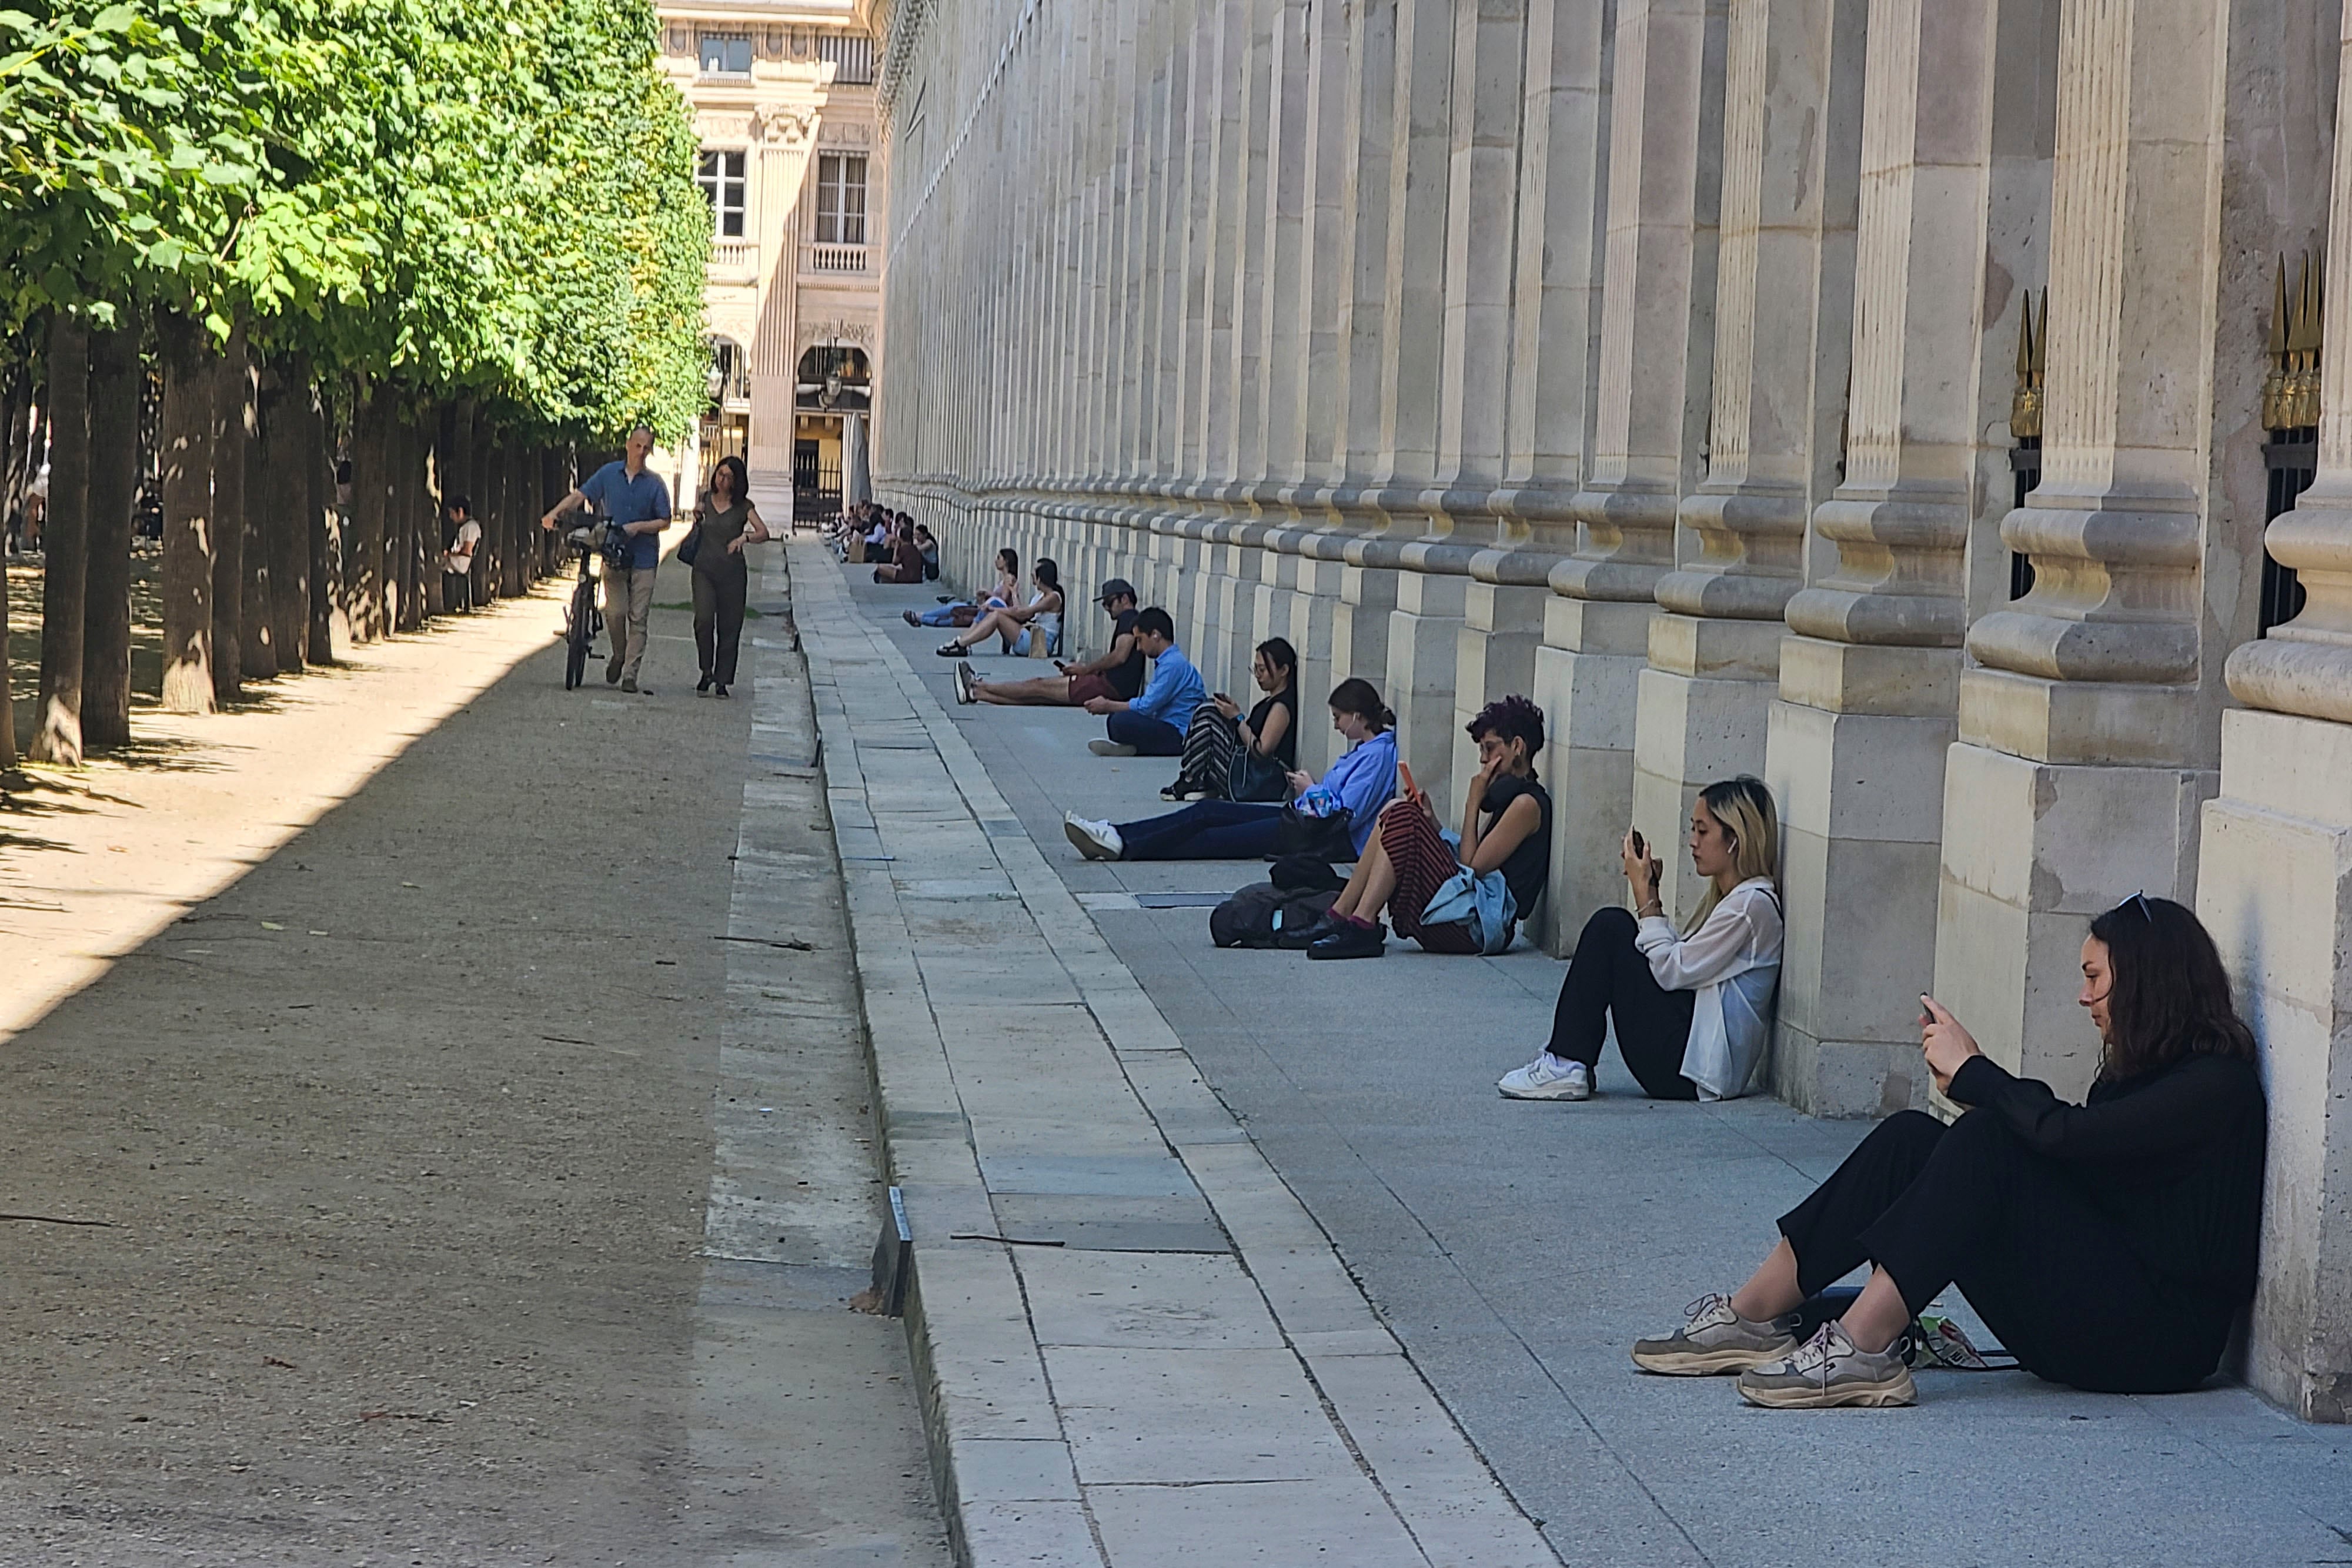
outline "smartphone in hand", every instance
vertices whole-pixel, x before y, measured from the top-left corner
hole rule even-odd
[[[1631,831],[1632,846],[1636,858],[1646,862],[1649,858],[1649,850],[1644,837],[1637,828]]]
[[[1410,798],[1418,800],[1423,799],[1423,792],[1414,781],[1409,764],[1400,760],[1397,768],[1404,793]]]

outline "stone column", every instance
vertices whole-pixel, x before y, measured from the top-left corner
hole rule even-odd
[[[1475,57],[1481,45],[1476,0],[1398,0],[1395,99],[1384,311],[1390,352],[1383,368],[1381,476],[1370,500],[1402,543],[1396,555],[1395,607],[1390,618],[1384,695],[1398,715],[1398,751],[1444,816],[1450,810],[1450,739],[1455,645],[1466,585],[1459,547],[1448,543],[1452,520],[1428,504],[1438,459],[1444,366],[1449,335],[1462,321],[1448,316],[1449,295],[1457,286],[1452,181],[1455,105],[1475,104],[1478,89],[1454,76],[1463,50]]]
[[[2305,1419],[2344,1423],[2352,1414],[2352,337],[2339,327],[2326,334],[2322,353],[2318,470],[2313,486],[2266,530],[2270,554],[2297,573],[2308,597],[2300,614],[2228,656],[2226,686],[2247,709],[2222,715],[2220,798],[2203,807],[2197,904],[2238,984],[2238,1003],[2262,1045],[2271,1115],[2262,1260],[2246,1374],[2256,1389]],[[2326,297],[2352,298],[2352,73],[2339,70],[2332,163],[2332,214],[2326,245]],[[2305,52],[2316,6],[2296,5],[2269,43],[2285,57],[2352,65],[2352,10],[2343,13],[2328,53]]]
[[[1509,368],[1502,385],[1502,476],[1486,502],[1498,519],[1497,538],[1471,559],[1464,622],[1457,643],[1453,773],[1457,795],[1475,769],[1475,747],[1464,727],[1485,703],[1512,691],[1534,696],[1554,724],[1537,667],[1550,593],[1548,575],[1575,545],[1572,503],[1590,446],[1602,232],[1601,177],[1607,167],[1607,85],[1601,70],[1613,22],[1613,6],[1531,6],[1526,18],[1512,216],[1516,243],[1509,292],[1507,340],[1492,350]],[[1549,941],[1562,915],[1557,900],[1548,900],[1532,931]]]
[[[1722,197],[1708,473],[1678,508],[1678,570],[1660,580],[1637,703],[1633,818],[1654,843],[1678,843],[1698,789],[1717,778],[1763,771],[1768,713],[1774,691],[1783,610],[1802,583],[1805,526],[1811,507],[1835,486],[1852,334],[1853,248],[1865,26],[1864,0],[1733,0],[1727,30]],[[1698,897],[1686,855],[1665,855],[1667,907],[1687,911]]]
[[[1933,974],[1945,753],[1953,737],[1966,619],[1966,555],[1979,517],[1995,524],[2010,500],[2008,417],[2019,319],[2043,268],[2058,10],[2049,0],[1874,0],[1870,7],[1846,479],[1813,514],[1815,535],[1837,551],[1830,572],[1790,601],[1764,771],[1781,810],[1787,948],[1781,973],[1774,1085],[1780,1097],[1815,1115],[1885,1114],[1925,1101],[1926,1082],[1916,1070],[1916,1004],[1898,977]]]
[[[2073,1006],[2084,920],[2138,890],[2189,900],[2197,883],[2198,808],[2216,790],[2221,663],[2233,634],[2252,630],[2255,536],[2265,494],[2256,414],[2275,254],[2308,246],[2325,214],[2320,184],[2282,172],[2323,165],[2309,146],[2331,109],[2286,38],[2311,28],[2318,0],[2222,5],[2205,0],[2094,0],[2061,9],[2042,471],[2040,487],[2001,524],[2009,548],[2029,553],[2038,574],[2032,593],[1973,622],[1947,768],[1936,988],[1995,1058],[2073,1096],[2094,1076],[2097,1045]]]
[[[1573,506],[1582,531],[1576,555],[1553,570],[1536,684],[1549,723],[1549,785],[1558,809],[1550,898],[1569,936],[1595,907],[1622,900],[1624,889],[1612,853],[1632,819],[1635,693],[1658,581],[1673,565],[1674,517],[1681,494],[1700,477],[1712,355],[1726,0],[1620,0],[1613,47],[1598,375],[1590,474]]]
[[[1328,675],[1332,684],[1358,674],[1386,686],[1389,614],[1395,605],[1395,542],[1379,537],[1387,520],[1363,503],[1382,443],[1381,380],[1391,351],[1384,305],[1391,210],[1392,131],[1399,67],[1397,6],[1383,3],[1350,7],[1343,113],[1347,163],[1341,186],[1342,270],[1335,342],[1333,434],[1327,481],[1315,493],[1343,533],[1326,546],[1339,566],[1339,599],[1333,608]],[[1309,724],[1307,732],[1329,747],[1320,737],[1328,726]]]

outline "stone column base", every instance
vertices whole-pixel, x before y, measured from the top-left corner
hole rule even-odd
[[[2198,906],[2238,985],[2238,1005],[2262,1043],[2271,1115],[2263,1251],[2246,1375],[2256,1389],[2305,1420],[2352,1420],[2352,725],[2243,709],[2223,715],[2221,797],[2203,806]]]
[[[2076,1000],[2080,987],[2080,947],[2091,918],[2139,891],[2186,901],[2196,878],[2198,809],[2217,787],[2217,775],[2194,768],[2057,764],[2036,761],[1964,741],[1949,747],[1946,770],[1934,994],[1969,1027],[1987,1054],[2012,1071],[2044,1081],[2062,1097],[2080,1099],[2095,1073],[2100,1043]]]
[[[1461,576],[1407,570],[1398,573],[1396,609],[1391,613],[1384,694],[1398,716],[1398,753],[1431,800],[1441,822],[1452,822],[1455,815],[1452,779],[1453,750],[1449,735],[1454,703],[1455,656],[1470,580]]]
[[[1548,746],[1540,768],[1555,804],[1552,862],[1544,907],[1532,936],[1549,951],[1563,956],[1594,910],[1623,902],[1625,889],[1617,849],[1633,818],[1633,768],[1637,681],[1645,664],[1646,624],[1654,611],[1648,603],[1580,601],[1556,597],[1546,607],[1546,643],[1535,651],[1532,696],[1547,714]]]
[[[1473,580],[1466,590],[1464,622],[1457,633],[1452,720],[1450,727],[1452,797],[1459,805],[1479,766],[1476,743],[1466,734],[1466,723],[1489,703],[1512,694],[1532,697],[1536,650],[1543,641],[1543,619],[1551,593],[1547,587],[1496,584]]]
[[[1660,612],[1649,623],[1649,664],[1638,681],[1633,770],[1633,820],[1664,865],[1664,902],[1678,922],[1702,896],[1684,845],[1692,805],[1706,784],[1742,773],[1760,775],[1765,768],[1769,708],[1774,699],[1779,645],[1786,631],[1780,622],[1720,621]]]
[[[1352,677],[1363,677],[1380,687],[1384,701],[1393,707],[1398,706],[1388,682],[1388,643],[1391,616],[1397,603],[1397,569],[1346,565],[1341,568],[1340,598],[1333,615],[1330,674],[1333,685]]]
[[[1782,888],[1787,936],[1779,995],[1773,1092],[1798,1109],[1820,1116],[1880,1116],[1927,1104],[1928,1082],[1918,1055],[1916,996],[1933,985],[1945,755],[1955,729],[1951,719],[1840,713],[1779,700],[1770,706],[1765,776],[1782,815]]]

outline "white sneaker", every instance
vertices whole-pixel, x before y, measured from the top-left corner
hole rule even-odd
[[[1130,758],[1138,755],[1138,748],[1131,745],[1114,742],[1104,737],[1088,741],[1088,750],[1096,756],[1108,758]]]
[[[1590,1071],[1584,1063],[1572,1061],[1556,1067],[1556,1060],[1546,1051],[1528,1064],[1506,1074],[1496,1082],[1499,1092],[1506,1097],[1526,1100],[1583,1101],[1591,1098],[1592,1089]]]
[[[955,691],[958,703],[964,706],[973,705],[978,701],[974,689],[977,684],[976,674],[969,662],[960,661],[953,670]]]
[[[1123,841],[1116,828],[1107,821],[1086,820],[1071,812],[1066,814],[1065,828],[1066,835],[1086,858],[1092,860],[1118,860],[1123,852]]]

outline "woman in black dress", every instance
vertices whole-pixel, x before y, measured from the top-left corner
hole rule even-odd
[[[700,671],[697,692],[726,699],[736,678],[739,647],[748,593],[748,564],[742,552],[745,545],[772,538],[749,498],[747,472],[740,456],[721,457],[696,515],[692,569],[694,632]]]
[[[2084,1105],[2063,1103],[2044,1083],[2014,1076],[1986,1057],[1951,1013],[1924,996],[1923,1052],[1938,1090],[1969,1110],[1951,1125],[1911,1111],[1885,1121],[1810,1197],[1779,1220],[1782,1240],[1738,1292],[1703,1297],[1679,1332],[1634,1345],[1635,1363],[1653,1372],[1685,1375],[1738,1372],[1742,1397],[1768,1407],[1910,1405],[1916,1394],[1895,1342],[1921,1308],[1954,1283],[2023,1367],[2049,1380],[2103,1393],[2186,1391],[2211,1375],[2255,1282],[2268,1113],[2252,1034],[2233,1010],[2230,983],[2211,938],[2189,910],[2169,900],[2137,895],[2095,919],[2083,946],[2081,998],[2103,1041],[2100,1070]],[[1800,1346],[1785,1326],[1796,1307],[1865,1261],[1875,1265],[1859,1298]]]

